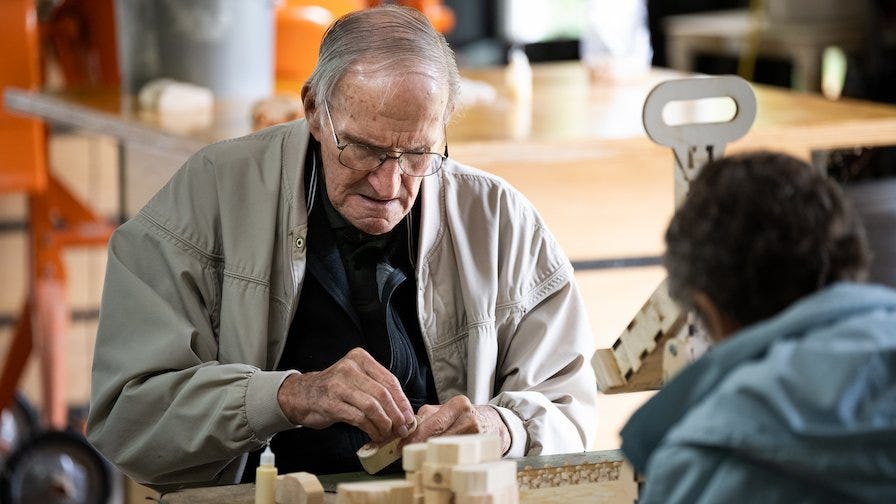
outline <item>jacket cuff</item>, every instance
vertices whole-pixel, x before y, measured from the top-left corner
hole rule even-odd
[[[492,404],[491,406],[496,409],[501,416],[509,432],[511,440],[510,447],[503,457],[512,458],[516,458],[525,456],[528,449],[529,440],[527,431],[523,422],[512,410]]]
[[[282,411],[277,400],[277,396],[280,386],[287,377],[298,372],[294,370],[284,371],[263,371],[259,370],[254,372],[249,376],[245,400],[245,408],[248,426],[251,431],[260,441],[265,441],[278,432],[296,427],[286,416]]]

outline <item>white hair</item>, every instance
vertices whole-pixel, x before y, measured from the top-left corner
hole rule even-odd
[[[409,72],[422,71],[444,81],[449,90],[445,121],[455,106],[460,85],[460,79],[454,54],[443,35],[435,31],[428,19],[416,9],[390,5],[350,13],[337,20],[330,26],[321,43],[317,65],[307,82],[310,92],[318,103],[329,101],[342,78],[354,67],[361,63],[377,72],[398,77]]]

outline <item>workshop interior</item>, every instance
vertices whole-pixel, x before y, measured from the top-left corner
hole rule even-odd
[[[707,349],[693,318],[667,298],[662,261],[663,231],[697,169],[720,155],[756,149],[779,149],[805,161],[837,182],[855,206],[866,229],[872,255],[870,280],[896,288],[896,1],[885,0],[392,0],[1,0],[0,5],[0,94],[0,253],[6,265],[0,273],[0,502],[130,504],[149,502],[254,502],[252,489],[164,496],[119,472],[86,439],[91,373],[109,240],[116,228],[134,216],[193,153],[211,143],[303,118],[302,87],[316,66],[319,45],[332,22],[348,13],[392,3],[418,9],[453,48],[462,79],[456,114],[446,128],[452,158],[502,177],[530,199],[570,258],[594,334],[599,421],[590,451],[563,458],[524,461],[494,469],[520,485],[519,502],[539,502],[541,493],[570,502],[637,502],[640,481],[620,455],[619,431],[634,411]],[[341,482],[321,477],[324,498]],[[306,482],[297,477],[276,483],[303,489]],[[718,125],[689,130],[690,123]]]

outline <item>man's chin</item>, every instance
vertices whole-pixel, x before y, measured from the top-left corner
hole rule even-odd
[[[378,218],[365,218],[363,219],[353,219],[350,221],[353,226],[363,232],[372,235],[381,235],[390,232],[402,219],[393,220]]]

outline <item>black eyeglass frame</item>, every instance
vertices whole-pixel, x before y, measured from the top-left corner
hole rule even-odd
[[[338,161],[344,166],[355,171],[366,172],[373,172],[380,168],[387,160],[392,159],[397,160],[399,167],[403,173],[409,176],[421,178],[435,174],[439,172],[449,156],[447,137],[447,131],[445,131],[445,136],[446,140],[443,154],[429,151],[421,152],[409,152],[392,150],[360,143],[340,142],[329,110],[328,102],[324,101],[325,110],[332,131],[335,144],[339,152]],[[371,151],[380,153],[381,161],[376,166],[369,169],[363,169],[350,166],[341,159],[344,151],[350,145],[362,147]],[[442,159],[437,168],[430,173],[420,175],[410,172],[405,169],[401,159],[405,154],[416,155],[431,155],[438,156]]]

